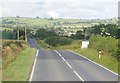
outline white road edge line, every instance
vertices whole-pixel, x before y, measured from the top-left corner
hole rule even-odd
[[[78,75],[78,74],[75,70],[74,73],[78,76],[81,81],[85,81],[80,77],[82,76]]]
[[[71,66],[67,61],[66,63],[71,69],[72,67]]]
[[[36,55],[34,62],[32,69],[32,72],[31,72],[29,81],[32,81],[33,76],[35,68],[37,58],[39,51],[38,49]]]
[[[34,40],[35,44],[38,45],[39,48],[42,49],[38,43],[37,43],[35,39]]]
[[[72,51],[69,52],[71,52],[84,58],[97,65],[105,69],[114,74],[118,76],[118,74],[107,68],[91,60],[86,57],[79,54]]]

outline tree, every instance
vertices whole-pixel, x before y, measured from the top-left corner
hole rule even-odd
[[[116,34],[116,38],[118,38],[119,39],[119,42],[120,42],[120,39],[119,39],[120,38],[120,28],[119,29],[117,29],[117,34]],[[120,45],[118,46],[119,47]],[[120,44],[120,43],[119,44]]]
[[[76,35],[76,39],[84,39],[84,36],[83,31],[79,30],[78,32],[77,30],[75,37]]]
[[[36,16],[37,19],[40,19],[38,18],[40,17]]]
[[[51,37],[49,37],[45,39],[45,42],[50,45],[52,46],[65,45],[71,44],[72,40],[71,38],[65,37],[53,36]]]
[[[99,25],[95,25],[94,27],[93,25],[93,34],[98,35],[96,34],[101,34],[101,27]]]
[[[109,33],[111,35],[109,36],[116,37],[117,35],[117,26],[112,24],[108,24],[107,26],[106,24],[105,32]]]
[[[36,32],[35,36],[41,39],[44,39],[52,36],[56,36],[57,35],[55,31],[51,30],[42,29],[38,29]]]
[[[72,34],[71,34],[70,38],[75,39],[76,39],[76,35]]]

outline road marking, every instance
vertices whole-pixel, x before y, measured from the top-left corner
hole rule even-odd
[[[75,70],[74,73],[78,76],[81,81],[85,81],[80,77],[82,76],[78,75],[78,74]]]
[[[29,81],[32,81],[33,76],[35,68],[37,58],[39,51],[40,50],[37,50],[36,57],[34,61],[33,68],[32,66],[32,70]]]
[[[60,53],[59,55],[61,57],[62,57]]]
[[[65,61],[65,60],[62,56],[61,58]]]
[[[71,69],[72,67],[71,66],[67,61],[66,63]]]
[[[55,52],[57,52],[60,57],[61,55],[61,57],[66,63],[70,68],[72,68],[70,64],[65,60],[59,52],[55,50]]]
[[[56,53],[61,56],[61,57],[72,70],[72,67],[62,56],[59,52],[55,50]],[[74,72],[81,81],[84,81],[79,74],[75,71]]]
[[[59,52],[55,50],[56,54],[57,53],[61,58],[62,56]]]
[[[37,46],[41,49],[42,49],[38,43],[37,43],[35,39],[33,39],[33,40]]]
[[[59,54],[58,51],[54,50],[56,52]]]
[[[64,57],[62,57],[62,56],[58,51],[54,50],[61,58],[65,61]]]
[[[36,57],[38,57],[39,50],[37,50]]]
[[[107,68],[91,60],[86,57],[79,54],[72,51],[69,52],[71,52],[84,58],[97,65],[105,69],[114,74],[118,76],[118,74]]]

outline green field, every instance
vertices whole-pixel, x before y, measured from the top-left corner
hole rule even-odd
[[[80,27],[89,26],[101,23],[102,24],[106,24],[110,23],[117,24],[117,18],[105,19],[90,19],[92,20],[84,19],[64,19],[60,18],[62,19],[57,19],[43,18],[25,18],[19,17],[21,18],[13,17],[2,17],[4,18],[0,18],[1,21],[2,19],[3,24],[1,25],[5,25],[5,27],[9,28],[9,26],[13,28],[18,27],[27,26],[27,28],[43,28],[58,27],[62,27],[60,26],[67,27],[65,26],[74,27],[72,26],[76,27]]]

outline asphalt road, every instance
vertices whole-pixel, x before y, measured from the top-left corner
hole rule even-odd
[[[39,50],[38,55],[36,58],[35,66],[34,69],[31,81],[118,81],[118,76],[115,74],[111,72],[100,66],[99,66],[85,58],[84,58],[81,56],[70,51],[50,50],[42,50],[35,41],[34,39],[30,39],[29,37],[28,41],[31,47],[37,48]]]

